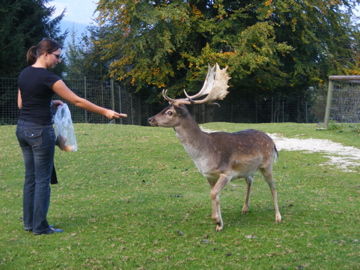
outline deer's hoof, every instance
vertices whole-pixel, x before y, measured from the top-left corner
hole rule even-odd
[[[243,207],[242,210],[242,214],[246,214],[249,213],[249,208],[247,207]]]
[[[280,223],[282,220],[282,218],[280,214],[277,214],[275,218],[275,222],[278,223]]]
[[[223,230],[223,224],[218,223],[216,226],[216,231],[219,232]]]

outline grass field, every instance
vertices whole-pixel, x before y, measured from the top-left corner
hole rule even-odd
[[[22,188],[24,172],[21,153],[16,140],[14,126],[0,126],[0,269],[160,269],[360,269],[360,203],[359,196],[360,186],[359,167],[352,172],[344,172],[332,166],[319,165],[327,160],[320,153],[282,152],[274,170],[283,222],[275,224],[271,195],[267,184],[257,175],[252,193],[250,213],[246,215],[241,214],[245,188],[244,180],[235,180],[222,191],[222,212],[225,225],[223,232],[216,233],[210,217],[210,190],[206,180],[198,172],[171,129],[135,126],[76,124],[79,151],[72,153],[60,152],[57,148],[55,160],[60,184],[52,186],[52,199],[48,218],[50,223],[65,230],[63,234],[36,236],[22,230]],[[250,124],[210,123],[202,126],[208,129],[231,131],[249,128],[255,128],[271,133],[279,133],[287,137],[328,139],[360,148],[360,138],[359,127],[344,127],[327,130],[317,130],[314,124]]]

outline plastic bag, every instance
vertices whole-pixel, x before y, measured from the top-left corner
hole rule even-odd
[[[59,105],[53,119],[54,121],[54,127],[56,138],[57,144],[61,150],[68,152],[72,152],[77,151],[77,145],[75,133],[71,117],[71,114],[67,104],[65,102],[63,105]]]

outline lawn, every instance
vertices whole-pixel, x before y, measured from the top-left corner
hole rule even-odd
[[[282,151],[274,169],[283,223],[275,224],[271,195],[267,184],[257,174],[252,194],[250,213],[242,215],[241,210],[245,193],[245,184],[243,180],[235,180],[224,189],[221,196],[223,217],[225,225],[223,232],[215,232],[215,227],[210,218],[211,209],[208,183],[198,172],[171,129],[125,125],[75,124],[79,152],[68,153],[57,150],[55,160],[59,184],[52,186],[52,197],[48,218],[50,223],[65,230],[63,234],[35,236],[22,230],[22,188],[24,173],[22,158],[15,136],[15,126],[0,126],[0,257],[0,269],[157,269],[360,269],[360,212],[359,195],[360,187],[359,168],[354,168],[353,172],[344,172],[334,166],[323,166],[326,159],[322,154]],[[271,133],[278,133],[288,137],[329,139],[350,146],[360,147],[359,127],[346,126],[329,130],[319,130],[315,124],[251,124],[209,123],[202,126],[208,129],[234,131],[249,128],[255,128]]]

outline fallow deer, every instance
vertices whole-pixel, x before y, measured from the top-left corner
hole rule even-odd
[[[266,134],[257,130],[245,130],[233,133],[221,132],[215,132],[209,133],[202,131],[190,114],[185,105],[208,103],[223,99],[227,95],[228,81],[230,78],[227,72],[227,68],[221,69],[217,64],[209,69],[203,87],[197,94],[190,96],[185,92],[186,98],[178,99],[172,99],[167,96],[167,91],[163,89],[162,96],[169,102],[169,106],[148,120],[151,126],[169,127],[173,127],[180,141],[202,175],[206,177],[211,187],[210,195],[212,203],[212,218],[216,225],[216,231],[221,231],[224,225],[220,208],[220,193],[224,186],[233,179],[238,178],[245,178],[247,185],[247,190],[244,204],[241,212],[246,214],[249,210],[249,202],[250,194],[254,173],[259,169],[269,186],[272,194],[275,211],[275,222],[281,222],[281,216],[278,205],[277,194],[272,173],[273,163],[277,159],[278,153],[275,145],[272,139]],[[201,100],[194,100],[205,95],[207,96]]]

